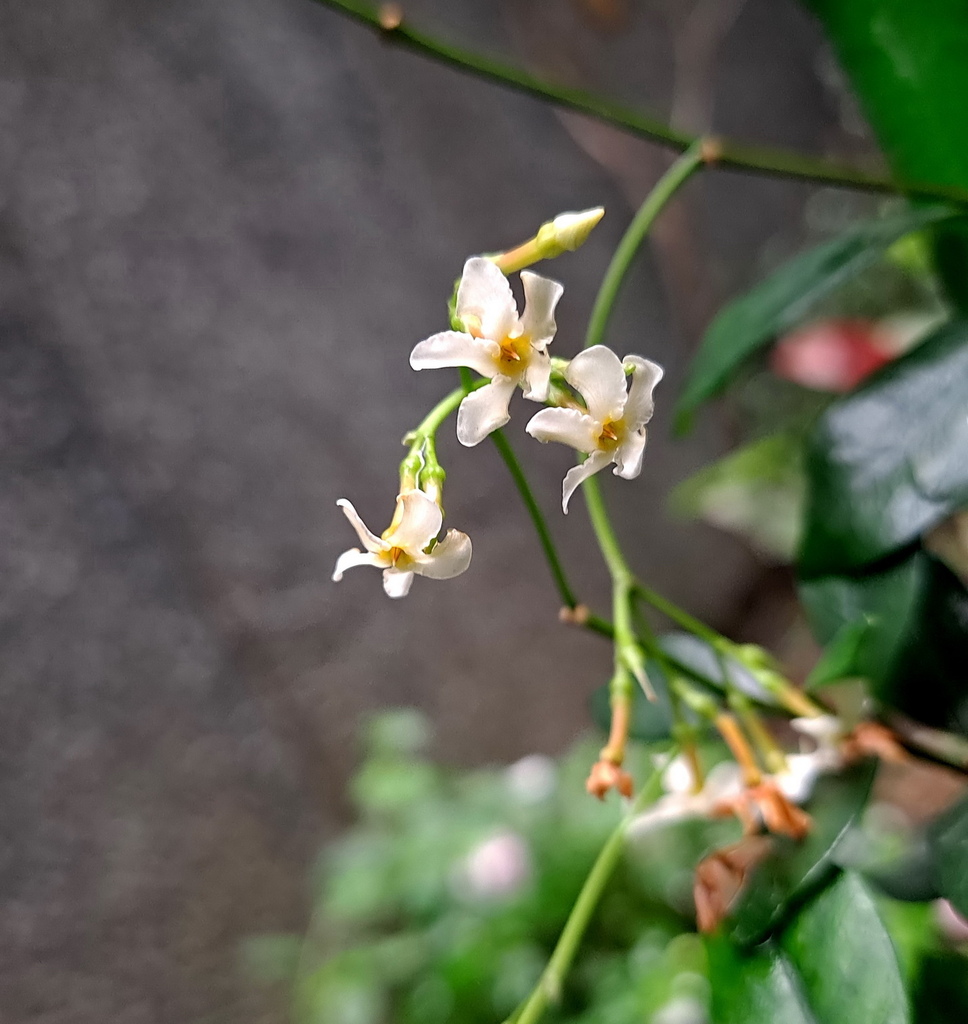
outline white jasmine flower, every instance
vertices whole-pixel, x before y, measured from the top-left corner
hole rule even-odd
[[[667,793],[630,824],[630,835],[641,835],[657,827],[690,818],[711,816],[718,805],[725,801],[737,798],[743,792],[744,784],[742,769],[733,761],[724,761],[714,766],[707,775],[703,787],[697,792],[693,791],[692,772],[683,758],[675,758],[663,774],[663,785]]]
[[[468,535],[452,529],[430,549],[442,526],[442,513],[437,503],[422,491],[410,490],[399,495],[391,525],[380,538],[369,531],[351,503],[343,498],[337,502],[356,531],[365,550],[351,548],[339,556],[333,575],[333,581],[339,581],[347,569],[360,565],[370,565],[383,569],[383,583],[385,591],[390,597],[397,598],[407,595],[415,574],[437,579],[447,579],[458,575],[468,568],[473,550]]]
[[[526,297],[525,311],[520,317],[507,279],[494,263],[481,256],[466,260],[456,299],[456,314],[466,331],[445,331],[416,344],[410,356],[410,364],[416,370],[445,367],[468,367],[492,381],[465,397],[458,410],[457,437],[466,447],[475,445],[509,421],[508,405],[514,391],[520,383],[526,398],[543,403],[548,397],[551,368],[547,347],[557,331],[553,313],[564,288],[559,283],[529,272],[520,273]]]
[[[634,355],[626,356],[625,364],[632,367],[631,384],[627,392],[625,369],[622,362],[608,347],[597,345],[579,353],[570,363],[565,373],[566,380],[581,394],[585,402],[585,410],[562,408],[545,409],[537,413],[526,427],[527,432],[541,442],[555,441],[566,444],[589,456],[585,461],[569,470],[563,481],[562,509],[567,514],[570,498],[582,481],[611,463],[615,464],[614,474],[630,480],[640,473],[646,438],[646,425],[652,417],[654,407],[653,390],[664,374],[662,368],[652,361]]]

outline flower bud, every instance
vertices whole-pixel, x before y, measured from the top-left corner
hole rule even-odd
[[[557,257],[567,251],[574,251],[586,241],[593,228],[597,225],[604,215],[605,211],[603,207],[596,207],[585,211],[562,213],[549,222],[541,226],[536,237],[541,258],[545,259]]]

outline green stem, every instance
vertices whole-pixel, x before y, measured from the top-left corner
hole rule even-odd
[[[563,604],[570,608],[574,608],[578,602],[566,576],[546,520],[535,498],[522,467],[510,444],[502,430],[498,430],[489,435],[502,458],[515,484],[529,514],[538,537],[550,571]]]
[[[654,590],[636,581],[634,588],[635,595],[641,598],[651,605],[672,621],[688,632],[692,633],[709,644],[717,651],[725,639],[721,634],[690,614],[673,602]]]
[[[637,111],[578,89],[546,82],[524,70],[444,42],[402,20],[381,18],[381,12],[391,8],[390,3],[381,8],[360,0],[314,0],[318,4],[340,12],[379,31],[384,38],[438,61],[502,84],[516,90],[595,117],[630,133],[682,152],[697,141],[697,137],[674,129]],[[896,194],[968,205],[968,189],[922,182],[903,182],[845,165],[790,151],[745,144],[726,139],[710,140],[709,162],[749,173],[804,181],[877,193]]]
[[[622,283],[634,258],[652,225],[673,195],[705,162],[705,143],[697,141],[670,167],[651,190],[628,227],[613,255],[599,290],[591,313],[584,346],[589,347],[603,342],[608,322]]]
[[[643,656],[634,627],[632,606],[635,578],[625,559],[606,510],[597,479],[593,476],[583,483],[583,494],[595,536],[612,580],[613,621],[616,675],[613,681],[613,690],[623,688],[623,680],[630,672],[646,690],[648,685]]]
[[[538,983],[519,1011],[505,1024],[537,1024],[550,1003],[556,1003],[560,998],[564,983],[585,932],[606,886],[617,866],[624,850],[626,833],[630,824],[644,808],[657,799],[661,790],[661,769],[656,769],[641,790],[624,817],[605,843],[590,871],[575,902],[549,961]]]

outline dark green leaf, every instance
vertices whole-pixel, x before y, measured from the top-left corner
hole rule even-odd
[[[968,148],[951,126],[968,122],[968,63],[963,58],[968,49],[968,9],[962,0],[927,0],[921,3],[899,0],[807,0],[807,4],[820,16],[894,171],[900,179],[968,187]],[[952,225],[939,232],[935,259],[950,296],[961,309],[966,307],[968,251],[963,225]]]
[[[968,502],[968,322],[960,321],[941,328],[919,346],[875,375],[860,389],[832,404],[819,420],[809,443],[807,462],[809,487],[804,538],[798,568],[804,576],[818,576],[849,570],[874,561],[906,545]]]
[[[702,676],[718,687],[726,686],[724,671],[728,673],[730,684],[756,701],[768,706],[776,706],[777,700],[755,677],[748,669],[735,658],[721,658],[709,644],[692,634],[683,632],[670,632],[660,637],[661,646],[671,658]]]
[[[716,1024],[818,1024],[807,1005],[799,976],[784,954],[771,944],[754,953],[745,955],[721,935],[706,936],[706,944],[712,1000],[712,1017]]]
[[[917,548],[907,558],[875,573],[827,577],[801,582],[800,595],[817,639],[826,644],[852,624],[867,622],[850,661],[842,664],[846,675],[866,679],[876,697],[929,724],[968,733],[968,705],[963,682],[964,651],[968,645],[968,592],[957,576],[944,565]]]
[[[930,830],[930,839],[935,854],[936,872],[941,894],[950,901],[962,915],[968,915],[968,797],[957,803],[934,822]]]
[[[856,678],[858,660],[874,624],[874,620],[866,614],[861,614],[856,619],[843,623],[823,652],[821,657],[808,676],[803,687],[808,691],[847,679]]]
[[[820,1024],[857,1024],[862,1021],[883,1024],[910,1024],[910,1010],[894,947],[881,918],[870,890],[858,875],[846,872],[810,902],[797,916],[782,936],[781,946],[801,977],[808,1001]]]
[[[881,219],[864,223],[841,236],[795,258],[745,295],[727,306],[710,325],[695,359],[677,409],[677,424],[683,430],[697,408],[724,388],[738,368],[749,358],[779,335],[796,326],[830,293],[875,263],[894,242],[909,233],[957,216],[955,212],[942,206],[916,209],[905,209]]]
[[[757,944],[782,925],[803,901],[825,884],[837,870],[835,854],[839,842],[856,821],[867,801],[876,766],[872,761],[853,766],[843,773],[822,778],[817,784],[809,809],[813,819],[813,830],[800,844],[783,837],[774,837],[775,850],[752,874],[726,922],[726,931],[734,941],[745,946]]]
[[[852,651],[841,647],[839,667],[844,676],[868,679],[875,693],[883,697],[890,694],[906,639],[915,627],[924,589],[927,570],[926,560],[920,554],[879,572],[854,576],[830,576],[801,582],[799,592],[815,635],[821,644],[831,644],[848,632],[855,641]]]

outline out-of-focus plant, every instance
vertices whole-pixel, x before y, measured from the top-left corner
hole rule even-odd
[[[952,921],[968,911],[968,798],[921,828],[884,836],[863,827],[877,765],[934,761],[967,775],[968,693],[965,672],[968,626],[964,516],[968,497],[968,161],[957,127],[968,119],[968,11],[957,1],[813,0],[879,135],[896,179],[724,139],[692,137],[592,96],[553,85],[415,30],[397,4],[374,9],[356,0],[322,0],[417,51],[621,125],[682,152],[634,215],[602,281],[580,353],[551,352],[563,287],[530,267],[580,246],[603,211],[559,215],[520,246],[467,258],[440,330],[409,351],[413,370],[460,369],[460,383],[406,436],[393,516],[381,536],[371,532],[347,500],[339,502],[362,544],[341,554],[333,579],[360,565],[379,568],[389,597],[404,598],[417,575],[443,581],[472,568],[470,538],[455,529],[442,533],[445,478],[435,439],[452,415],[462,445],[493,441],[532,520],[561,601],[561,619],[612,641],[613,677],[594,701],[608,739],[588,763],[585,790],[625,800],[622,812],[587,801],[569,763],[552,794],[522,803],[505,777],[481,776],[446,783],[433,766],[378,745],[355,785],[364,822],[341,846],[297,972],[297,1011],[313,1021],[492,1020],[533,1024],[550,1014],[586,1020],[702,1019],[704,986],[675,990],[669,978],[706,973],[710,1016],[719,1024],[766,1021],[901,1024],[939,1012],[964,1020],[966,966],[932,937],[926,904],[939,899]],[[743,383],[756,365],[774,367],[754,443],[680,490],[679,503],[745,531],[796,571],[802,605],[823,652],[802,687],[766,649],[724,636],[636,577],[612,525],[600,483],[604,469],[630,482],[647,471],[646,432],[663,369],[619,340],[607,346],[610,315],[637,251],[670,199],[698,174],[715,165],[898,196],[881,214],[803,252],[721,310],[707,330],[677,403],[678,429],[686,430],[707,402]],[[535,404],[526,433],[579,452],[561,487],[563,512],[579,489],[612,587],[611,617],[593,614],[569,580],[567,561],[503,429],[522,407],[517,390]],[[637,761],[636,741],[662,745],[667,762],[659,769]],[[692,905],[666,887],[684,870],[692,875]],[[638,842],[655,844],[645,873],[633,868]],[[693,922],[705,940],[673,935]],[[678,632],[662,636],[656,622],[672,622]]]

